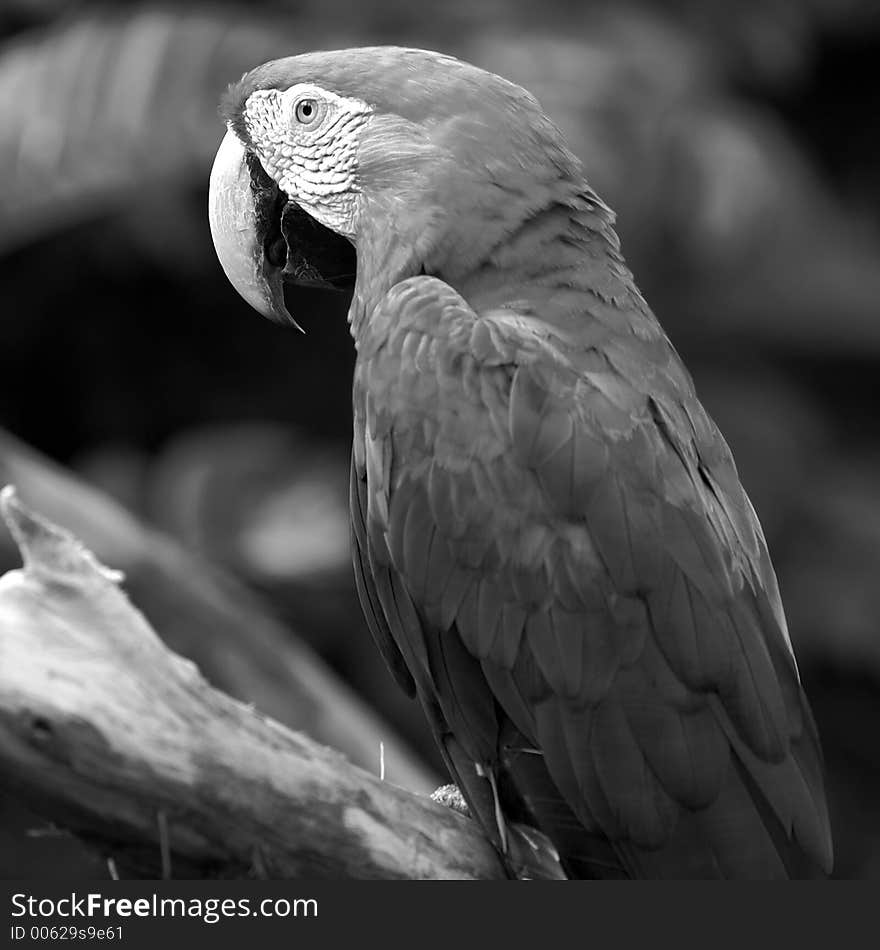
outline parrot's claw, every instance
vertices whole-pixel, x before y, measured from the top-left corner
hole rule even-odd
[[[433,801],[445,806],[467,817],[471,817],[470,809],[459,788],[454,784],[447,784],[437,788],[430,796]]]
[[[518,880],[565,880],[567,876],[561,865],[558,852],[550,839],[542,832],[525,824],[513,823],[509,826],[510,853],[506,856]]]

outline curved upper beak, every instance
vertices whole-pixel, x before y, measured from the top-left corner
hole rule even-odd
[[[242,297],[261,314],[277,321],[295,323],[285,306],[283,291],[283,270],[266,257],[265,217],[267,209],[259,207],[261,200],[254,190],[246,149],[235,133],[229,129],[220,145],[210,174],[209,197],[209,222],[216,253],[227,278]]]

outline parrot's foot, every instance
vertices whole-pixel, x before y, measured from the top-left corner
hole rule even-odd
[[[509,823],[505,817],[502,810],[495,772],[491,767],[482,767],[476,764],[477,773],[488,780],[492,791],[496,824],[499,835],[501,855],[512,876],[521,880],[544,879],[566,879],[567,876],[561,866],[558,852],[548,837],[536,828],[520,823]]]
[[[467,817],[471,817],[470,809],[459,788],[454,784],[448,784],[439,787],[430,796],[432,800],[449,808]]]
[[[508,824],[504,819],[500,809],[494,777],[490,771],[483,770],[481,774],[491,782],[495,804],[495,815],[501,843],[501,855],[511,877],[522,880],[543,879],[567,879],[560,865],[558,853],[549,838],[535,828],[519,823]],[[432,800],[470,818],[471,812],[458,786],[454,784],[447,784],[437,788],[430,796]]]
[[[512,823],[508,826],[509,838],[509,848],[506,856],[507,864],[518,880],[566,880],[567,876],[560,863],[558,852],[548,837],[538,830],[525,824]]]

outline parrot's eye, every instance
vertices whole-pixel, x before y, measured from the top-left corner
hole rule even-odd
[[[298,101],[295,107],[295,117],[297,122],[304,125],[308,125],[314,123],[318,117],[319,113],[318,102],[312,98],[303,98]]]

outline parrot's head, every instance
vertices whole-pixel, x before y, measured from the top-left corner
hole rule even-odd
[[[479,267],[486,255],[566,182],[582,185],[579,161],[566,149],[560,134],[528,92],[498,76],[452,58],[430,51],[379,47],[304,54],[270,62],[251,71],[229,89],[220,108],[229,128],[218,152],[211,175],[209,209],[215,247],[226,274],[243,297],[265,316],[290,320],[282,298],[284,282],[348,289],[363,295],[382,292],[394,282],[417,273],[434,273],[448,280]]]

